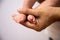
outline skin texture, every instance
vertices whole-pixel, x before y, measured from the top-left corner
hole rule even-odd
[[[37,23],[36,24],[30,23],[30,21],[26,21],[21,24],[27,27],[38,31],[40,31],[45,28],[49,25],[56,21],[56,18],[54,18],[55,16],[52,17],[53,13],[52,14],[50,12],[45,12],[45,6],[48,9],[47,7],[49,7],[49,6],[57,6],[55,2],[53,2],[51,3],[51,1],[45,1],[45,2],[41,3],[41,5],[38,7],[34,9],[34,11],[32,10],[29,11],[27,9],[24,9],[24,10],[19,10],[19,12],[23,13],[24,14],[26,15],[25,13],[27,13],[28,15],[33,15],[33,13],[35,13],[34,16],[37,16],[36,21]],[[42,14],[42,16],[41,15],[38,16],[38,13],[41,13]],[[27,18],[29,20],[29,16]],[[24,11],[24,10],[27,10],[27,11]],[[51,11],[51,9],[49,11]],[[28,14],[30,12],[30,14]],[[41,16],[41,18],[39,16]],[[44,9],[43,9],[44,8]],[[42,11],[42,12],[41,12]],[[32,13],[32,14],[31,13]],[[37,13],[37,14],[36,14]],[[57,18],[58,18],[58,17]],[[47,20],[47,21],[46,20]]]

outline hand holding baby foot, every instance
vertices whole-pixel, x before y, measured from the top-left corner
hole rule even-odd
[[[37,16],[37,18],[35,19],[35,22],[37,22],[37,24],[33,24],[33,23],[31,23],[32,21],[31,21],[29,16],[27,17],[27,20],[29,20],[29,21],[26,21],[24,20],[25,22],[22,22],[21,24],[25,25],[25,26],[36,30],[39,31],[47,27],[46,27],[55,21],[56,18],[54,18],[54,16],[52,17],[53,13],[50,13],[47,9],[49,9],[51,11],[51,9],[47,8],[47,9],[43,9],[41,10],[41,8],[38,7],[37,9],[34,10],[31,10],[29,9],[29,11],[26,9],[27,11],[25,11],[23,10],[23,12],[22,13],[26,15],[25,13],[27,13],[28,15],[34,15],[34,16]],[[49,3],[49,2],[44,2],[42,5],[44,6],[40,6],[45,8],[45,6],[54,6],[55,4],[54,5]],[[42,16],[40,15],[41,12]],[[40,16],[37,16],[39,14]],[[34,18],[34,17],[31,17],[31,18]],[[16,21],[19,21],[15,19]],[[29,14],[32,13],[32,14]],[[19,18],[19,17],[16,17]],[[47,4],[45,5],[45,4]],[[29,13],[29,12],[31,12]],[[36,14],[36,13],[38,13]],[[46,10],[47,10],[47,11]],[[35,14],[34,14],[35,13]],[[32,20],[33,20],[33,19]]]
[[[44,0],[24,0],[23,10],[24,8],[30,8],[31,9],[35,2],[38,1],[39,3],[41,3],[40,5],[40,7],[45,7],[46,6],[48,7],[48,6],[59,6],[59,5],[57,5],[57,2],[59,2],[58,0],[55,1],[53,0],[53,3],[52,0],[49,1],[49,0],[45,0],[45,1]],[[35,17],[33,15],[29,15],[27,16],[27,19],[29,22],[31,22],[31,23],[37,23],[35,22]],[[18,10],[18,11],[21,11],[21,10]],[[44,2],[43,1],[44,1]],[[31,2],[31,3],[30,2]],[[43,2],[43,3],[42,3]]]
[[[24,0],[23,9],[26,8],[30,8],[31,10],[36,1],[39,1],[37,2],[41,3],[45,0]],[[35,17],[32,15],[28,15],[27,18],[28,21],[32,23],[35,23]],[[18,12],[20,11],[22,10],[18,10]]]
[[[36,24],[32,23],[31,23],[28,21],[26,21],[22,23],[21,24],[29,28],[33,29],[37,31],[41,31],[41,30],[46,28],[48,26],[56,21],[56,19],[54,15],[56,14],[52,13],[50,13],[54,10],[52,8],[48,7],[43,7],[45,8],[41,7],[39,7],[35,9],[30,9],[26,8],[28,9],[23,9],[22,12],[23,14],[28,15],[32,15],[36,17]],[[52,9],[52,10],[51,11],[51,9]]]
[[[32,15],[26,15],[24,16],[28,16],[26,18],[29,22],[33,23],[37,23],[35,21],[35,17]],[[24,15],[23,13],[23,11],[22,13],[23,9],[18,9],[18,12]],[[23,21],[24,21],[24,20],[23,19]]]

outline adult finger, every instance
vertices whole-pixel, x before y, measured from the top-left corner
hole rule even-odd
[[[36,10],[27,8],[23,9],[18,9],[18,12],[21,13],[28,15],[30,14],[31,15],[38,16],[39,15]]]
[[[21,24],[28,28],[35,29],[33,30],[39,31],[39,27],[35,24],[31,23],[27,21],[23,23],[21,23]]]

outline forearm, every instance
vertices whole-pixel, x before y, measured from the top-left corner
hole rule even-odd
[[[23,8],[32,8],[32,7],[36,1],[37,0],[24,0]]]

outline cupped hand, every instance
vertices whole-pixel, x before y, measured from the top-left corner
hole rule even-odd
[[[50,7],[37,7],[36,9],[32,9],[26,8],[28,9],[24,9],[20,12],[26,15],[32,15],[36,17],[36,21],[35,22],[37,23],[33,24],[35,23],[31,23],[28,21],[26,21],[22,23],[21,24],[29,28],[33,29],[37,31],[40,31],[44,29],[53,23],[57,20],[54,15],[56,14],[52,13],[52,11],[53,9]],[[51,10],[51,9],[52,9],[52,10]]]
[[[40,6],[38,8],[32,10],[32,9],[29,9],[30,8],[22,10],[22,13],[26,15],[32,15],[36,17],[37,17],[34,23],[32,23],[28,21],[25,21],[26,19],[25,19],[23,23],[20,22],[23,25],[29,28],[35,29],[34,30],[40,31],[48,26],[51,24],[56,21],[56,18],[54,18],[54,16],[53,16],[54,14],[53,13],[49,13],[49,11],[51,11],[51,8],[49,8],[48,6],[50,6],[50,4],[49,3],[44,3],[44,4],[42,4],[42,6]],[[17,19],[15,19],[15,18],[19,18],[21,16],[17,17],[18,15],[16,17],[14,17],[14,20],[17,21]],[[45,8],[45,6],[47,7]],[[50,10],[48,11],[48,9]],[[43,14],[45,14],[43,15]],[[45,4],[45,5],[44,4]],[[43,9],[44,8],[44,9]],[[42,15],[41,14],[42,14]],[[29,19],[28,19],[29,20]],[[35,23],[35,24],[34,24]]]
[[[41,3],[45,0],[24,0],[23,8],[21,9],[28,8],[32,9],[32,8],[36,1],[39,1],[37,2]],[[28,15],[27,20],[33,23],[35,23],[34,20],[35,22],[35,17],[32,15]],[[18,10],[18,12],[20,11],[22,10]],[[23,21],[25,21],[24,18]],[[25,16],[26,16],[26,15],[25,14]]]

